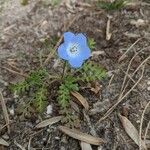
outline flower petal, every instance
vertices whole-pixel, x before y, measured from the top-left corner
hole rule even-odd
[[[91,51],[89,47],[87,46],[80,46],[80,50],[81,48],[80,53],[80,58],[84,60],[88,59],[91,55]]]
[[[58,47],[58,56],[63,59],[68,60],[68,56],[66,50],[66,45],[64,43],[62,44]]]
[[[87,39],[85,35],[81,33],[77,34],[75,37],[75,41],[79,44],[84,46],[87,45]]]
[[[76,58],[78,59],[73,58],[75,59],[71,59],[70,58],[69,63],[73,68],[78,68],[82,66],[83,62],[83,60],[81,59]]]
[[[63,36],[64,36],[64,40],[65,42],[69,42],[72,41],[72,40],[75,36],[76,35],[71,32],[65,32]]]

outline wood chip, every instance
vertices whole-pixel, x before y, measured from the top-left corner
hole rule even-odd
[[[106,16],[108,17],[106,29],[106,40],[109,41],[111,39],[112,33],[110,33],[110,22],[112,17],[110,16]]]
[[[96,94],[98,94],[101,89],[101,85],[97,82],[93,83],[95,84],[93,88],[92,86],[90,90]]]
[[[80,145],[82,150],[92,150],[92,148],[90,144],[86,143],[81,141]]]
[[[104,55],[106,53],[103,51],[98,50],[100,51],[92,51],[92,52],[91,56],[95,56]]]
[[[51,125],[58,122],[62,119],[62,116],[56,116],[58,117],[54,117],[43,121],[36,125],[35,128],[41,128],[45,127],[49,125]]]
[[[63,126],[59,126],[59,130],[60,130],[69,136],[75,139],[88,143],[94,145],[99,145],[103,143],[105,143],[105,141],[103,139],[89,135],[90,134],[87,134],[75,129],[71,129],[67,127]]]
[[[9,146],[9,143],[4,140],[5,139],[0,138],[0,145],[7,146]]]
[[[87,101],[80,93],[76,92],[71,92],[71,93],[83,106],[86,110],[89,110],[89,105]]]
[[[126,132],[135,143],[139,146],[139,142],[140,138],[139,140],[139,135],[138,131],[134,126],[126,117],[119,114],[119,117],[124,128]],[[142,139],[142,142],[141,142],[144,149],[146,149],[146,147]]]

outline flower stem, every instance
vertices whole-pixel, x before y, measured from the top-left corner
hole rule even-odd
[[[67,62],[66,60],[64,63],[63,69],[62,78],[64,78],[67,71],[67,65],[68,67]]]

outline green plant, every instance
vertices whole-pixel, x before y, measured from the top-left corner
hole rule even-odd
[[[61,108],[61,109],[66,110],[67,110],[68,106],[69,106],[70,94],[71,91],[78,91],[79,89],[78,84],[76,82],[76,78],[71,76],[68,76],[64,78],[64,82],[59,86],[58,95],[58,102]]]
[[[28,0],[21,0],[21,4],[25,6],[26,5],[28,4]]]
[[[84,82],[91,82],[96,80],[100,80],[105,77],[106,77],[106,71],[101,67],[91,62],[87,62],[86,64],[85,62],[81,69],[79,69],[79,74],[80,72],[79,79],[82,80]]]
[[[111,10],[117,10],[122,8],[126,6],[126,5],[129,0],[115,0],[112,2],[102,1],[98,1],[96,5],[98,5],[96,6],[102,8],[100,9]]]
[[[18,83],[11,86],[11,89],[16,93],[22,95],[28,92],[30,97],[25,103],[26,105],[25,111],[26,109],[27,111],[30,106],[31,105],[35,107],[38,113],[39,112],[43,112],[48,102],[47,103],[48,90],[52,81],[56,80],[58,81],[59,79],[59,87],[57,93],[57,97],[58,103],[60,107],[60,113],[64,116],[62,120],[64,123],[69,125],[70,126],[75,126],[76,122],[80,121],[79,120],[77,115],[75,111],[71,108],[70,99],[71,101],[71,92],[75,92],[79,91],[79,83],[82,82],[86,83],[88,82],[92,82],[97,80],[101,80],[102,78],[106,76],[106,71],[101,67],[89,61],[85,62],[85,58],[89,57],[91,56],[90,49],[92,50],[95,49],[96,43],[93,38],[89,38],[88,41],[88,46],[85,45],[86,40],[82,42],[81,40],[78,40],[77,47],[73,47],[75,46],[74,44],[71,48],[70,53],[72,57],[70,57],[69,61],[73,61],[74,67],[77,69],[69,68],[71,64],[69,66],[65,60],[62,76],[60,77],[50,75],[47,70],[40,68],[30,72],[28,76],[26,77],[24,81]],[[77,62],[79,66],[76,66],[76,60],[74,60],[74,54],[72,55],[72,53],[78,51],[78,43],[84,49],[85,49],[85,53],[81,54],[86,57],[79,57],[77,60],[81,61],[82,65],[78,62]],[[47,40],[46,40],[44,44],[48,47],[50,46],[51,47]],[[84,35],[80,34],[78,37],[82,39],[85,39]],[[54,43],[51,42],[53,48],[56,42],[53,39]],[[63,47],[65,51],[66,49],[66,45],[61,47]],[[64,56],[64,51],[62,51],[62,55]],[[68,34],[72,35],[70,32],[66,34]],[[82,58],[84,60],[79,60]],[[69,37],[67,40],[70,39]],[[58,86],[57,83],[56,86]]]
[[[38,89],[35,93],[33,101],[33,103],[35,107],[38,112],[43,112],[45,107],[46,107],[48,103],[47,100],[47,87],[46,86],[44,87],[43,85],[42,87]]]
[[[96,43],[94,39],[92,38],[88,38],[88,45],[91,50],[95,49],[96,45]]]
[[[18,94],[24,93],[26,90],[30,90],[28,89],[32,87],[38,88],[41,87],[46,79],[47,79],[48,75],[47,71],[43,69],[39,69],[39,70],[32,71],[26,78],[25,80],[11,86],[11,89]]]
[[[31,99],[34,106],[35,104],[36,109],[38,112],[42,112],[45,107],[47,102],[46,103],[47,95],[46,97],[47,93],[47,80],[49,76],[48,77],[48,72],[44,69],[40,69],[33,71],[27,76],[25,80],[16,84],[12,85],[11,86],[11,90],[17,94],[22,95],[20,94],[24,94],[26,91],[30,91],[31,88],[33,88],[33,92],[31,93],[33,93]]]
[[[49,6],[50,5],[54,7],[60,4],[61,2],[61,0],[42,0],[42,1],[45,6]]]

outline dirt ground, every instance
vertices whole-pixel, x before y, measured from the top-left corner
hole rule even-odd
[[[13,0],[7,1],[0,0],[0,87],[7,109],[10,122],[7,125],[6,118],[1,99],[0,112],[0,138],[8,142],[9,146],[0,145],[0,150],[52,150],[81,150],[80,141],[70,137],[58,130],[58,125],[63,125],[60,122],[38,130],[34,128],[36,124],[48,118],[58,116],[58,107],[56,103],[56,97],[50,96],[48,99],[49,103],[53,105],[54,110],[50,117],[45,112],[41,116],[35,113],[26,115],[28,117],[23,117],[18,114],[18,104],[26,98],[17,97],[10,92],[9,87],[9,83],[15,83],[23,79],[22,75],[16,74],[17,68],[23,75],[27,73],[40,65],[39,57],[42,53],[44,61],[49,53],[49,48],[44,41],[52,41],[52,39],[60,39],[63,32],[68,31],[85,33],[87,37],[92,38],[97,42],[91,60],[107,69],[107,78],[98,82],[99,91],[97,95],[88,88],[81,88],[80,92],[87,100],[91,108],[84,114],[84,109],[80,108],[80,126],[78,129],[82,132],[94,135],[92,130],[97,136],[107,141],[99,146],[92,146],[92,150],[138,150],[139,146],[129,134],[126,130],[134,133],[133,129],[128,129],[132,126],[124,122],[119,118],[119,114],[127,118],[138,131],[146,144],[147,149],[150,148],[150,107],[149,103],[150,99],[150,13],[150,5],[149,1],[136,1],[119,10],[107,11],[95,6],[95,1],[63,0],[57,6],[52,6],[49,0],[32,0],[25,6],[21,5],[19,0]],[[51,58],[47,66],[51,73],[55,68],[61,69],[62,65],[57,58]],[[55,88],[50,92],[56,92]],[[16,68],[12,68],[14,64]],[[9,125],[10,131],[7,129]]]

